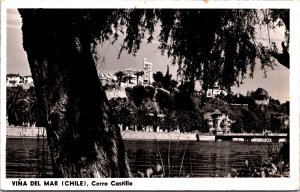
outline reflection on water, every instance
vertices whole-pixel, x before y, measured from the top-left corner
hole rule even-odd
[[[244,165],[245,160],[249,160],[253,164],[260,163],[262,158],[266,158],[266,154],[261,149],[262,143],[252,143],[225,141],[220,142],[208,141],[204,142],[186,141],[175,142],[161,141],[156,141],[126,140],[124,141],[132,173],[136,176],[138,171],[144,172],[149,167],[154,166],[158,163],[162,165],[166,174],[170,177],[212,177],[225,176],[226,173],[233,168],[237,169]],[[8,178],[23,177],[31,178],[32,177],[46,177],[51,175],[50,157],[47,151],[43,150],[43,145],[46,150],[46,141],[34,139],[7,139],[6,174]]]

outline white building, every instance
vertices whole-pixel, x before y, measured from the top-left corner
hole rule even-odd
[[[147,62],[146,59],[147,58],[144,58],[143,63],[144,72],[143,79],[143,83],[146,84],[151,84],[152,80],[152,68],[153,64],[151,62]]]
[[[227,133],[231,131],[230,128],[231,124],[235,121],[233,121],[230,119],[229,119],[228,115],[222,113],[217,109],[213,112],[209,112],[205,114],[204,113],[204,118],[206,121],[209,128],[209,132],[211,133],[218,134]]]
[[[27,89],[31,87],[32,86],[34,86],[34,84],[33,80],[31,76],[21,76],[18,74],[7,74],[6,79],[6,86],[9,87],[14,87],[21,86],[25,89]]]
[[[9,87],[15,87],[23,85],[23,77],[18,74],[7,74],[6,79],[6,86]]]
[[[102,85],[103,86],[109,84],[107,85],[111,85],[116,82],[117,82],[117,77],[114,75],[110,73],[99,73],[98,76],[100,81]]]
[[[221,94],[225,96],[228,94],[227,92],[219,88],[218,84],[216,82],[214,86],[212,89],[208,89],[206,93],[206,97],[209,98],[215,98],[217,96],[221,95]]]
[[[24,76],[23,79],[24,84],[28,85],[32,85],[33,84],[33,80],[31,76]]]
[[[136,85],[137,77],[135,74],[136,70],[135,69],[131,67],[132,68],[127,68],[125,69],[125,73],[127,77],[126,83],[127,81],[128,86],[132,86]],[[129,85],[130,84],[132,85]]]

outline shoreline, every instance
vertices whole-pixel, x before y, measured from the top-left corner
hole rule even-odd
[[[126,131],[121,131],[120,133],[122,137],[123,140],[128,140],[153,141],[157,140],[158,141],[197,141],[197,136],[196,138],[197,133],[188,133],[166,132],[154,132],[134,131],[128,130]],[[44,128],[40,127],[18,127],[8,126],[6,129],[6,138],[9,139],[17,139],[22,138],[27,139],[25,138],[31,139],[44,138],[42,137],[47,138],[46,132]],[[200,142],[205,141],[215,141],[215,137],[214,135],[204,134],[198,134]],[[271,142],[269,139],[255,138],[253,138],[251,142]],[[235,138],[231,141],[236,142],[243,142],[245,141],[241,138]],[[284,142],[285,140],[280,139],[279,142]]]
[[[197,141],[196,134],[197,133],[188,133],[166,132],[149,132],[137,131],[133,131],[127,130],[129,131],[121,131],[120,133],[122,137],[122,139],[127,140],[162,140],[169,141],[167,140],[176,141]],[[47,137],[46,132],[43,127],[14,127],[10,126],[6,128],[6,138],[12,139],[23,138],[38,138]],[[204,135],[199,135],[200,142],[201,141],[213,141],[215,140],[215,136],[211,135],[207,135],[203,134]]]
[[[197,141],[196,133],[187,133],[167,132],[152,132],[134,131],[121,131],[121,135],[124,140],[148,140],[171,141]],[[200,133],[199,137],[199,141],[215,141],[215,136],[213,135],[207,135],[203,134],[202,136]]]

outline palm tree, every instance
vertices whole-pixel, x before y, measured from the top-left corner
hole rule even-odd
[[[29,103],[27,100],[26,92],[25,91],[22,87],[8,87],[7,90],[7,112],[8,120],[9,124],[20,125],[21,125],[26,122],[28,122],[30,115],[30,108]]]
[[[149,111],[146,107],[142,105],[143,106],[138,107],[136,111],[136,118],[137,130],[142,130],[142,128],[147,126],[151,124],[151,120],[149,115]]]
[[[178,82],[175,80],[171,79],[170,84],[170,88],[169,89],[170,91],[174,91],[174,90],[177,86]]]
[[[116,108],[118,117],[116,118],[119,120],[117,120],[119,124],[122,124],[122,130],[126,130],[126,127],[131,125],[134,124],[135,124],[136,120],[134,113],[134,105],[131,104],[127,102],[126,103],[122,103],[118,106]]]
[[[137,86],[139,83],[139,77],[143,75],[144,75],[144,71],[137,71],[133,74],[137,76]]]
[[[122,71],[119,71],[115,73],[116,78],[117,76],[119,86],[121,86],[121,82],[123,78],[125,75],[126,74]]]
[[[123,78],[124,82],[129,82],[127,83],[131,84],[131,80],[134,78],[129,74],[125,75]]]
[[[31,118],[31,112],[30,104],[28,100],[24,98],[25,99],[20,99],[15,102],[14,105],[11,106],[9,111],[7,112],[8,114],[8,121],[13,124],[16,125],[24,125],[24,123],[26,123],[30,122]]]
[[[174,112],[169,110],[166,110],[164,113],[164,117],[161,124],[162,129],[170,131],[171,130],[175,130],[177,127],[177,120],[176,116]]]
[[[178,111],[176,114],[176,119],[180,130],[183,132],[189,131],[192,125],[190,124],[192,124],[192,120],[189,116],[187,111]]]

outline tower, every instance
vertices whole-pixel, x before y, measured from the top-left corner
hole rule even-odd
[[[154,65],[150,62],[148,62],[147,63],[146,58],[144,58],[143,63],[144,74],[143,79],[143,83],[145,84],[149,84],[151,83],[152,75],[152,65]]]
[[[220,126],[221,122],[222,118],[221,120],[222,113],[217,109],[212,113],[212,117],[214,122],[215,134],[218,135],[223,133],[223,131]]]

